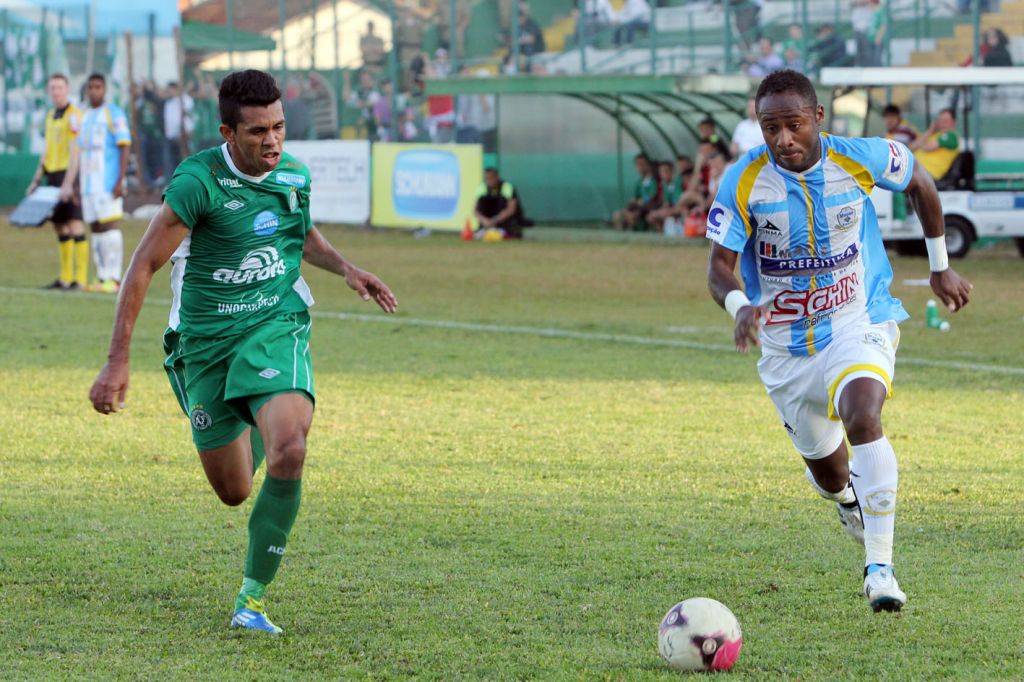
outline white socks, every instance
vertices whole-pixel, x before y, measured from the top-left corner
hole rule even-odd
[[[123,258],[123,235],[120,229],[113,229],[99,233],[94,233],[91,242],[91,250],[96,267],[97,279],[101,281],[114,280],[120,282],[122,276]]]
[[[852,504],[856,502],[856,497],[852,488],[849,484],[842,490],[837,493],[832,493],[827,491],[820,487],[814,478],[813,474],[809,468],[805,468],[805,477],[818,494],[825,499],[847,505]]]
[[[871,443],[851,446],[854,454],[851,466],[851,480],[863,514],[866,564],[892,564],[894,527],[898,478],[898,471],[895,453],[887,438],[883,437]]]

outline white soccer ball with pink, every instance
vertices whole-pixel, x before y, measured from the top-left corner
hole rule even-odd
[[[742,635],[739,623],[731,611],[721,603],[711,598],[691,598],[676,604],[666,614],[660,624],[658,642],[659,652],[672,668],[681,671],[714,671],[731,669],[739,655],[742,644]]]

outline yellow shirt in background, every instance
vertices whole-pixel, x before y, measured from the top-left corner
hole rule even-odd
[[[45,123],[45,150],[43,158],[43,167],[46,172],[54,172],[66,170],[69,164],[71,145],[77,138],[82,122],[82,112],[73,104],[69,104],[62,110],[52,109],[47,112]]]

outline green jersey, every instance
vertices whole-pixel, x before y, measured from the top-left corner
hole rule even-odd
[[[169,323],[171,329],[188,336],[220,337],[238,335],[280,314],[304,311],[313,301],[300,269],[306,235],[312,225],[309,213],[310,175],[306,166],[285,152],[274,170],[261,177],[248,176],[237,169],[225,145],[194,154],[179,165],[163,196],[166,203],[191,230],[172,257],[171,281],[173,297]]]

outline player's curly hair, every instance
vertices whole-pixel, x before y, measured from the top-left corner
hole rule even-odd
[[[273,77],[265,72],[252,69],[231,73],[222,81],[219,92],[219,111],[222,123],[234,130],[241,120],[240,109],[245,106],[267,106],[281,99],[281,93]]]
[[[754,102],[759,105],[762,98],[770,95],[791,92],[797,94],[811,107],[817,108],[818,103],[817,94],[811,81],[804,75],[792,69],[784,69],[772,73],[765,77],[757,89]]]

